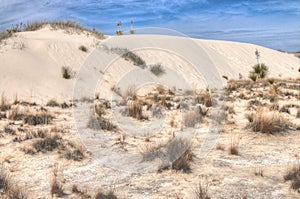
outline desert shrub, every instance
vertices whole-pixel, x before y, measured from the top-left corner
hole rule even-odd
[[[257,79],[262,79],[266,77],[269,69],[266,65],[262,63],[263,64],[257,64],[252,67],[253,69],[249,74],[249,78],[254,81],[259,80]]]
[[[22,114],[19,107],[20,106],[17,106],[13,108],[9,113],[8,119],[13,120],[22,120],[24,116],[23,112]]]
[[[29,114],[24,116],[23,119],[23,120],[25,124],[33,125],[36,126],[34,125],[48,124],[52,122],[50,121],[52,121],[54,117],[52,115],[45,113],[39,113],[35,114]]]
[[[110,120],[105,118],[102,116],[98,116],[90,115],[87,125],[87,127],[94,130],[98,130],[102,129],[103,130],[107,130],[109,131],[117,129],[117,125],[116,127]]]
[[[106,193],[101,190],[100,190],[96,193],[95,198],[96,199],[117,199],[117,197],[114,193],[114,190],[112,190]]]
[[[143,158],[142,162],[143,161],[153,161],[154,159],[162,157],[163,151],[162,153],[161,148],[164,146],[161,144],[155,145],[151,143],[146,143],[145,145],[140,148],[140,152]]]
[[[59,140],[61,140],[61,137],[56,134],[57,135],[49,135],[42,139],[40,139],[34,142],[33,144],[33,148],[34,148],[36,152],[41,152],[45,153],[46,152],[55,150],[59,145]]]
[[[186,173],[187,173],[191,172],[190,163],[190,162],[192,159],[192,153],[190,145],[190,141],[184,138],[176,138],[174,139],[166,145],[166,151],[165,155],[169,161],[170,162],[172,162],[172,169],[175,170],[182,171]]]
[[[126,91],[124,95],[125,98],[127,99],[136,100],[137,98],[137,94],[136,87],[134,86],[129,86]]]
[[[47,106],[54,107],[58,107],[59,105],[59,103],[54,99],[52,99],[48,101],[46,105]]]
[[[231,144],[229,150],[229,154],[232,155],[239,155],[239,136],[235,137],[234,135],[231,140]]]
[[[51,188],[50,193],[52,197],[55,195],[58,197],[62,197],[66,194],[64,192],[63,183],[59,179],[58,172],[58,168],[56,165],[53,169],[52,177]]]
[[[143,69],[146,68],[146,64],[144,60],[139,56],[135,53],[130,51],[127,49],[126,49],[124,54],[122,54],[122,57],[126,60],[131,60],[129,61],[133,62],[134,65],[138,66]]]
[[[117,30],[116,33],[116,35],[120,35],[119,36],[124,34],[122,30]]]
[[[254,120],[254,114],[250,113],[251,114],[246,114],[245,117],[248,121],[250,123],[252,123]]]
[[[76,149],[74,150],[70,150],[66,152],[65,151],[64,158],[65,158],[69,160],[79,161],[83,160],[85,156],[84,155],[84,151],[80,149]]]
[[[207,107],[211,107],[212,105],[212,99],[210,94],[207,90],[205,93],[199,94],[197,95],[195,100],[196,102],[197,103],[205,105]]]
[[[5,31],[0,32],[0,42],[1,42],[11,37],[13,34],[6,30],[3,30]]]
[[[199,112],[197,111],[188,111],[188,112],[184,114],[183,119],[183,124],[187,127],[195,127],[195,125],[199,123],[202,117],[201,116]]]
[[[82,45],[80,47],[79,45],[79,50],[84,51],[82,52],[87,52],[88,50],[88,48],[86,46]]]
[[[65,79],[70,79],[74,78],[76,73],[72,70],[72,68],[67,66],[63,66],[61,70],[62,72],[62,77]]]
[[[7,124],[4,128],[4,132],[11,135],[15,135],[16,131],[17,130],[15,130],[8,125]]]
[[[0,196],[2,199],[2,193],[8,197],[6,198],[12,199],[26,199],[27,197],[27,196],[21,188],[14,183],[9,176],[3,167],[1,165],[0,170]],[[3,197],[5,198],[7,197]]]
[[[195,189],[195,193],[196,199],[211,199],[211,198],[208,192],[209,190],[209,185],[207,182],[206,185],[203,185],[200,181],[198,185],[197,185]]]
[[[28,23],[24,25],[24,31],[35,31],[41,29],[46,25],[49,23],[44,21],[37,21],[35,22]]]
[[[139,120],[148,119],[144,117],[142,111],[142,105],[141,101],[129,101],[128,104],[128,110],[129,116]]]
[[[11,107],[11,106],[8,101],[4,94],[5,93],[2,93],[0,107],[0,111],[6,111],[10,109]]]
[[[256,132],[260,132],[264,133],[271,134],[278,132],[283,131],[288,128],[289,122],[281,117],[278,112],[265,112],[262,110],[258,110],[254,115],[254,117],[253,122],[249,125],[255,133]]]
[[[284,176],[284,180],[287,181],[291,181],[291,188],[295,190],[299,189],[300,187],[300,165],[297,165],[295,166],[291,169],[288,171],[287,172]]]
[[[4,169],[2,165],[0,168],[0,190],[4,190],[2,191],[7,192],[9,189],[9,182],[10,180],[8,175],[6,171]]]
[[[150,66],[150,70],[154,75],[159,76],[160,76],[165,73],[165,69],[163,68],[161,64],[155,64]]]

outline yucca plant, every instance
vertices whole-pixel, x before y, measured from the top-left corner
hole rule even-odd
[[[257,64],[252,67],[253,69],[254,70],[250,71],[249,78],[254,81],[256,81],[258,79],[262,79],[266,77],[269,69],[266,65],[262,63],[263,64]]]

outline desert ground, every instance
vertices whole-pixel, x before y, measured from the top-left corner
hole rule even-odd
[[[98,32],[68,25],[62,26],[46,24],[31,31],[17,31],[0,41],[0,90],[1,94],[0,109],[0,198],[197,198],[201,199],[216,198],[300,198],[300,136],[300,59],[294,55],[251,44],[237,42],[205,40],[162,35],[144,35],[100,36]],[[255,50],[260,52],[259,64],[269,66],[265,75],[252,68],[257,62]]]

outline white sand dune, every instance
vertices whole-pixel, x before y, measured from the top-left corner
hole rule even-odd
[[[261,61],[270,67],[270,71],[269,76],[273,77],[294,78],[299,77],[300,59],[292,55],[252,44],[224,41],[217,41],[183,38],[170,36],[148,35],[139,35],[115,37],[111,37],[105,40],[98,40],[93,37],[86,34],[70,34],[60,30],[52,30],[48,27],[37,31],[17,33],[14,37],[8,39],[0,46],[0,92],[5,92],[6,95],[12,98],[16,95],[20,98],[31,99],[37,101],[44,101],[51,98],[55,98],[59,100],[64,100],[71,99],[76,78],[68,80],[62,78],[61,70],[62,66],[68,66],[78,73],[80,73],[80,67],[88,64],[90,67],[94,67],[94,78],[98,80],[98,88],[105,85],[109,88],[119,82],[122,82],[121,87],[127,84],[121,81],[125,73],[136,71],[127,83],[132,85],[136,81],[134,77],[141,79],[151,79],[166,84],[170,84],[180,78],[186,79],[192,88],[201,86],[205,87],[203,83],[215,78],[210,75],[206,76],[206,71],[212,67],[216,67],[217,74],[213,74],[223,81],[226,81],[220,77],[224,75],[229,78],[238,79],[240,74],[246,79],[252,65],[256,64],[255,50],[258,49],[261,53]],[[162,63],[162,65],[167,67],[166,74],[159,78],[142,71],[135,66],[131,63],[120,58],[107,67],[100,64],[99,60],[94,59],[96,46],[105,42],[108,46],[119,47],[124,47],[135,50],[140,47],[144,48],[136,51],[148,64]],[[88,52],[82,52],[79,48],[80,44],[88,47]],[[178,49],[179,55],[169,51],[168,49]],[[194,58],[197,63],[196,67],[189,61]],[[105,71],[104,76],[102,67]],[[162,49],[165,46],[167,50]]]

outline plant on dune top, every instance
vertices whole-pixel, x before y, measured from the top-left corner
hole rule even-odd
[[[262,79],[266,77],[269,69],[268,66],[267,66],[263,63],[261,64],[257,64],[252,67],[253,69],[249,74],[249,78],[254,81],[259,80],[257,79]]]

